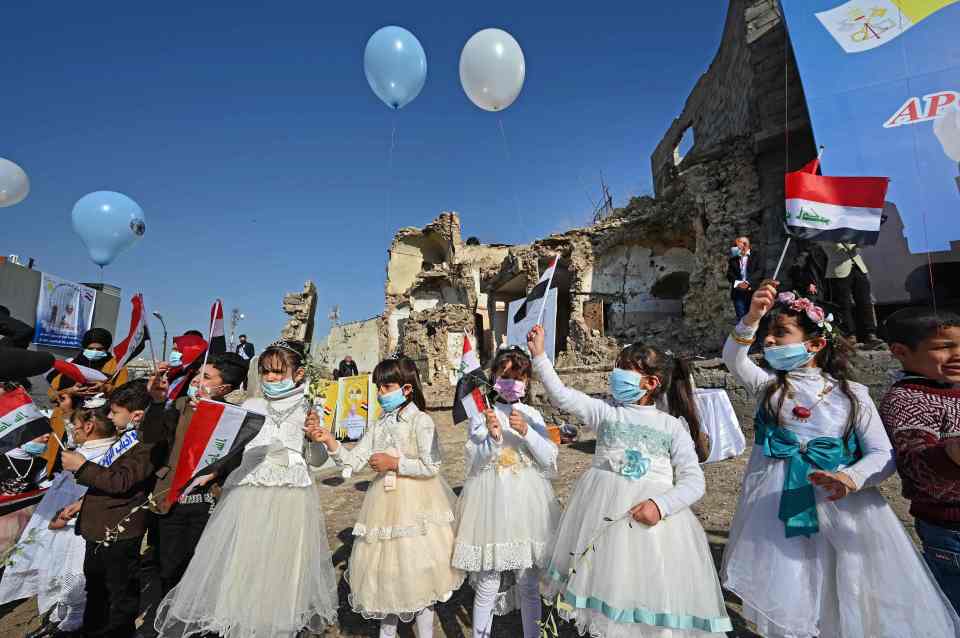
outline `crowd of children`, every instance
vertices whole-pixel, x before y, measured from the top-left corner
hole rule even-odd
[[[352,611],[380,623],[380,637],[397,636],[399,622],[414,622],[419,638],[433,636],[436,606],[448,600],[468,578],[474,590],[473,636],[492,637],[495,616],[520,608],[524,638],[541,636],[542,600],[583,635],[606,638],[722,635],[731,630],[723,589],[742,599],[744,616],[762,636],[773,638],[960,636],[960,367],[960,315],[929,309],[903,309],[885,320],[885,338],[904,371],[877,408],[866,387],[851,379],[851,350],[820,306],[767,282],[754,293],[749,309],[727,339],[722,358],[756,404],[753,446],[718,577],[706,534],[691,509],[707,489],[701,466],[711,448],[697,412],[690,370],[682,359],[644,344],[623,347],[609,376],[610,399],[596,399],[563,384],[545,353],[543,328],[532,329],[526,347],[502,348],[492,362],[488,409],[469,420],[464,488],[458,499],[442,476],[439,438],[412,361],[402,356],[383,360],[372,373],[383,415],[349,450],[332,436],[305,396],[306,358],[302,343],[277,341],[258,359],[262,398],[248,399],[242,407],[265,416],[264,424],[236,462],[196,481],[199,488],[152,512],[138,507],[170,484],[197,397],[220,400],[245,382],[247,363],[235,355],[216,355],[196,370],[187,396],[171,402],[166,375],[121,384],[104,397],[81,397],[62,406],[67,433],[76,450],[59,453],[60,473],[31,522],[38,549],[24,565],[8,568],[0,585],[0,601],[35,594],[63,636],[133,636],[140,607],[141,542],[148,532],[159,563],[162,600],[141,626],[141,635],[293,638],[304,630],[318,632],[337,621],[339,598],[318,488],[309,468],[307,447],[321,444],[346,476],[369,466],[376,474],[357,514],[346,578]],[[597,433],[596,451],[562,511],[550,482],[557,474],[558,451],[539,412],[525,402],[532,379],[540,380],[551,403]],[[876,486],[899,470],[922,545],[920,554]],[[748,354],[762,320],[768,322],[760,366]],[[81,541],[57,531],[74,525]],[[65,558],[53,566],[45,551]]]

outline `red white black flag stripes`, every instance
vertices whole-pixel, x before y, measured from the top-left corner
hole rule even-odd
[[[218,298],[211,308],[211,331],[209,340],[210,354],[221,354],[227,352],[227,347],[224,330],[223,311],[222,301]]]
[[[143,351],[145,342],[149,337],[142,295],[138,293],[131,298],[132,307],[130,329],[127,337],[113,348],[113,355],[116,361],[116,369],[120,369]]]
[[[540,309],[546,300],[546,296],[549,289],[555,287],[554,280],[554,274],[556,270],[558,262],[558,256],[555,256],[546,270],[542,273],[538,282],[527,296],[523,303],[517,310],[513,319],[513,323],[519,323],[523,321],[531,310],[535,309],[534,304],[539,301],[540,305],[535,308]]]
[[[168,399],[172,401],[177,399],[183,392],[198,369],[204,355],[207,350],[207,342],[201,337],[194,335],[181,335],[173,339],[174,344],[181,355],[181,364],[169,370],[167,376],[170,386],[168,392]]]
[[[23,388],[19,388],[0,394],[0,452],[6,452],[51,431],[49,420],[41,413]]]
[[[819,160],[814,160],[802,169],[785,175],[786,221],[790,235],[802,239],[871,245],[877,242],[889,179],[885,177],[837,177],[816,175]]]
[[[470,336],[465,334],[460,369],[461,376],[457,384],[453,409],[453,419],[455,424],[474,417],[483,412],[486,406],[484,394],[489,385],[487,378],[482,369],[476,353],[472,346]]]
[[[95,369],[79,365],[67,360],[56,360],[53,365],[54,370],[66,377],[81,385],[87,385],[107,381],[108,377],[103,373]]]
[[[265,420],[264,416],[230,404],[205,399],[201,399],[190,421],[177,463],[174,478],[166,498],[167,504],[173,504],[194,479],[201,475],[208,474],[243,452],[244,447],[258,434]]]

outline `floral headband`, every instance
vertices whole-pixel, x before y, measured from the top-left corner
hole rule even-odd
[[[813,322],[819,327],[829,334],[833,334],[834,330],[833,326],[834,316],[825,312],[822,307],[815,305],[809,298],[799,297],[795,292],[783,292],[778,295],[777,302],[788,307],[795,312],[803,312]]]

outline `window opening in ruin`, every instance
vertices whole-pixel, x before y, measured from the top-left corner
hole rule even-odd
[[[695,143],[694,136],[694,131],[691,125],[686,127],[682,134],[680,140],[674,151],[674,164],[679,165],[692,149]]]
[[[603,331],[604,335],[611,334],[613,329],[613,302],[603,302]]]

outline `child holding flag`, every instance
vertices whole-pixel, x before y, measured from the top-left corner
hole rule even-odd
[[[458,507],[458,526],[452,566],[470,573],[475,593],[473,616],[473,637],[479,638],[491,636],[494,613],[502,615],[511,611],[519,598],[522,616],[524,638],[536,638],[540,635],[541,601],[539,587],[541,572],[549,560],[548,545],[554,538],[560,517],[560,506],[549,480],[556,475],[557,447],[550,441],[543,418],[537,410],[523,403],[530,382],[532,366],[529,356],[517,346],[501,349],[492,364],[496,401],[483,412],[471,418],[467,475]],[[516,579],[516,585],[500,593],[503,575]]]
[[[223,638],[295,637],[304,628],[317,634],[336,621],[338,604],[336,582],[318,493],[303,455],[304,423],[310,406],[304,395],[305,355],[302,343],[279,340],[263,351],[258,361],[263,398],[247,399],[242,408],[267,415],[265,423],[243,450],[240,466],[226,477],[222,497],[210,518],[183,577],[159,605],[155,627],[164,637],[183,637],[199,633],[214,633]],[[201,487],[218,478],[214,472],[195,481]],[[214,381],[201,379],[196,387]]]
[[[790,293],[777,294],[774,282],[767,282],[755,293],[749,311],[727,340],[723,353],[725,365],[759,402],[755,422],[755,442],[725,552],[722,571],[725,587],[743,599],[743,614],[763,637],[960,636],[960,622],[897,518],[875,486],[894,473],[892,447],[867,388],[850,380],[849,345],[832,329],[831,318],[809,300]],[[759,368],[747,355],[760,322],[777,305],[764,346],[764,358],[773,370]]]
[[[560,523],[544,582],[546,600],[556,603],[560,616],[575,622],[580,635],[630,637],[651,636],[666,637],[719,635],[732,630],[706,536],[690,506],[704,495],[704,477],[698,461],[706,458],[706,450],[696,444],[700,428],[687,363],[643,344],[632,344],[621,351],[610,377],[611,402],[593,398],[563,385],[545,352],[543,327],[536,325],[527,337],[535,371],[555,407],[578,416],[586,426],[597,430],[597,446],[591,467],[577,483]],[[665,398],[671,413],[658,409],[657,401]]]
[[[425,404],[416,367],[408,358],[382,360],[372,373],[383,415],[350,451],[340,444],[312,412],[306,430],[310,439],[325,444],[337,464],[346,468],[345,475],[368,464],[377,474],[367,492],[352,533],[356,538],[350,558],[347,579],[351,589],[349,600],[354,611],[366,618],[380,619],[380,638],[391,638],[397,635],[398,623],[416,621],[418,638],[429,638],[433,635],[435,603],[447,601],[463,582],[464,574],[451,566],[454,541],[454,494],[440,474],[439,441],[432,418],[423,411]]]

